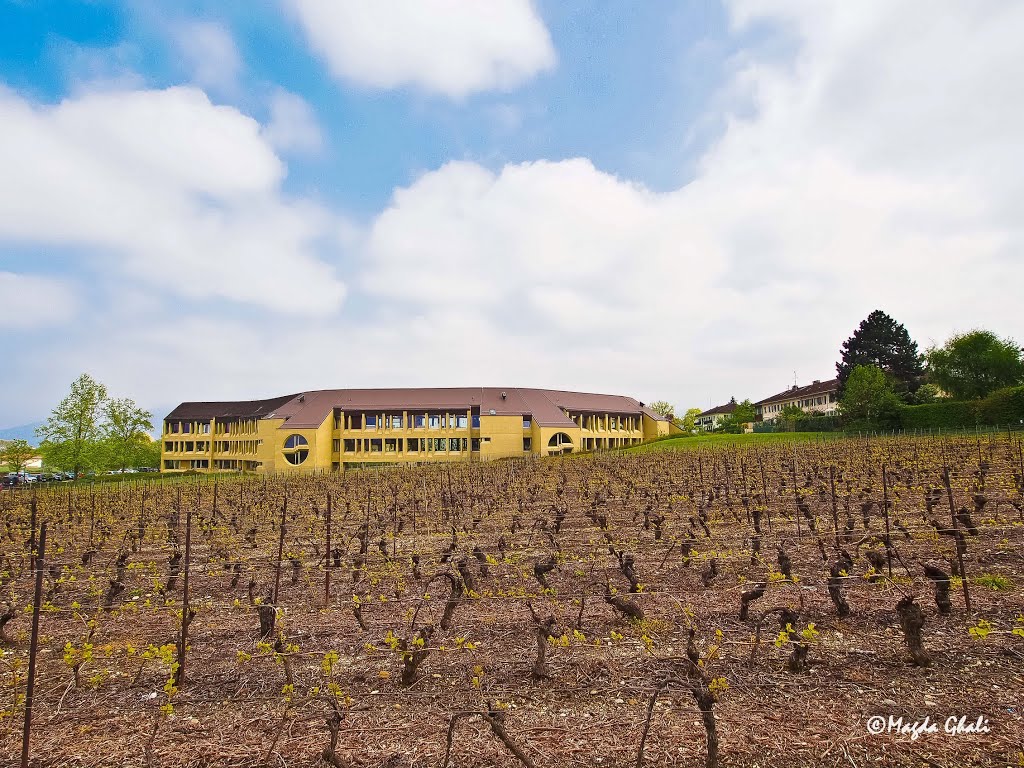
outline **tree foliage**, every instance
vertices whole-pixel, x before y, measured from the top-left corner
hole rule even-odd
[[[788,427],[792,428],[798,420],[805,418],[808,414],[799,406],[794,403],[791,403],[784,406],[778,414],[776,418]]]
[[[677,426],[684,432],[688,434],[693,434],[697,431],[696,423],[696,419],[703,411],[698,408],[690,408],[685,413],[681,419],[677,420]]]
[[[892,380],[897,392],[914,392],[920,385],[924,372],[922,357],[919,353],[917,344],[910,337],[905,327],[880,310],[875,310],[862,322],[852,336],[842,344],[840,361],[836,365],[839,393],[841,398],[853,371],[858,366],[872,366],[881,370]]]
[[[756,408],[748,398],[737,404],[733,412],[727,415],[719,422],[718,431],[736,433],[742,432],[745,424],[753,422],[756,417]]]
[[[663,400],[659,400],[648,404],[649,408],[659,414],[666,417],[674,415],[676,411],[674,406],[668,402]]]
[[[21,472],[29,461],[36,455],[36,450],[26,441],[22,439],[17,439],[3,443],[0,447],[0,465],[6,466],[9,472]]]
[[[151,413],[140,408],[130,398],[108,399],[103,406],[105,421],[103,427],[106,464],[114,468],[123,469],[130,466],[138,465],[142,448],[151,442],[147,433],[153,429]]]
[[[942,347],[931,347],[927,353],[930,375],[934,383],[954,397],[960,399],[973,399],[983,397],[999,389],[1024,383],[1024,351],[1011,339],[1001,339],[992,332],[985,330],[976,330],[952,336]]]
[[[72,385],[70,392],[53,411],[48,419],[36,432],[43,439],[40,448],[48,466],[73,470],[76,474],[87,468],[94,468],[101,459],[99,447],[103,434],[101,423],[104,404],[107,398],[107,388],[84,372]]]
[[[850,375],[839,405],[841,414],[853,424],[861,423],[866,426],[891,426],[898,422],[899,416],[900,399],[894,391],[889,377],[877,366],[855,366]]]

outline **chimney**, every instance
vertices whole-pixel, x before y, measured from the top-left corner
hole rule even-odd
[[[822,380],[814,380],[813,383],[813,385],[820,385],[821,381]]]

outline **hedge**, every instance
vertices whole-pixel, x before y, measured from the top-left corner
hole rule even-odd
[[[918,406],[903,406],[899,407],[900,427],[905,430],[940,428],[958,428],[979,426],[1004,426],[1010,424],[1018,424],[1024,420],[1024,387],[1014,387],[996,391],[983,399],[970,401],[942,401]]]

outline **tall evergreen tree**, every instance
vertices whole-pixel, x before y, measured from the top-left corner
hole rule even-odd
[[[920,385],[924,371],[922,357],[919,353],[917,344],[910,337],[905,327],[880,310],[875,310],[862,322],[852,336],[842,345],[840,361],[836,365],[840,397],[845,390],[846,382],[856,366],[875,366],[884,372],[899,392],[915,392]]]

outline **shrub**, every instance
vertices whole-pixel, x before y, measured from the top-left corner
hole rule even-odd
[[[1017,424],[1024,420],[1024,387],[1012,387],[999,390],[982,399],[967,401],[956,401],[946,400],[917,406],[902,406],[899,410],[900,423],[903,429],[955,428],[972,427],[977,425],[988,426],[1001,426],[1009,424]]]

